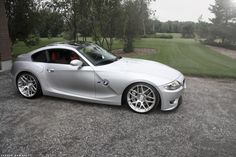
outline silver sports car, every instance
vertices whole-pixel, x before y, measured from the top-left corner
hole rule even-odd
[[[21,95],[27,98],[34,98],[43,95],[53,96],[57,97],[105,104],[118,105],[126,104],[134,111],[140,113],[146,113],[152,110],[158,106],[164,111],[175,109],[182,101],[182,96],[184,89],[186,86],[184,76],[178,71],[160,63],[156,62],[139,59],[124,58],[113,55],[97,45],[92,43],[73,44],[65,43],[55,43],[22,55],[18,56],[14,63],[11,71],[14,85]]]

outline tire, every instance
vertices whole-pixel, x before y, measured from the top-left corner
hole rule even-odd
[[[24,73],[20,73],[17,77],[16,82],[16,86],[19,92],[22,96],[26,98],[31,99],[38,97],[42,95],[42,92],[40,84],[37,78],[32,74],[28,72],[22,72]]]
[[[156,89],[152,86],[146,83],[136,83],[131,85],[125,90],[124,97],[125,104],[127,104],[132,111],[139,113],[147,113],[153,111],[158,105],[160,101],[160,97],[159,94]]]

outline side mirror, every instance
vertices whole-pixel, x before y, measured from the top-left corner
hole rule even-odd
[[[72,60],[70,63],[70,65],[74,66],[78,66],[78,68],[81,68],[83,64],[80,60]]]

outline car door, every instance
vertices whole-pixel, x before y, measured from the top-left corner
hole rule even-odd
[[[47,52],[49,60],[48,64],[46,66],[46,70],[45,70],[48,83],[53,92],[56,93],[65,95],[74,96],[85,98],[90,97],[88,98],[92,98],[95,97],[94,80],[94,70],[88,65],[85,63],[80,69],[78,66],[74,66],[70,65],[70,61],[76,59],[80,59],[79,55],[77,53],[70,50],[64,49],[49,49]]]

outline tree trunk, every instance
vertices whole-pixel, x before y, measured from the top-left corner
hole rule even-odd
[[[73,28],[74,26],[73,31],[73,39],[75,43],[76,41],[77,33],[77,29],[76,20],[74,18],[73,24]]]
[[[6,16],[5,5],[4,0],[1,0],[0,3],[0,23],[1,21],[0,28],[0,71],[5,71],[10,70],[12,63],[11,58],[12,60],[11,51],[11,43],[9,35],[8,26],[8,24]]]
[[[77,25],[76,21],[77,23],[76,18],[77,18],[76,13],[75,4],[75,0],[73,0],[73,7],[72,5],[73,11],[73,28],[74,26],[73,31],[73,39],[75,43],[77,40]]]
[[[134,48],[133,47],[133,38],[129,36],[123,41],[125,42],[124,45],[123,51],[126,52],[133,52]]]
[[[146,29],[145,24],[145,20],[143,18],[142,22],[143,20],[143,35],[146,36]]]
[[[0,3],[0,22],[1,20],[0,29],[0,61],[1,61],[11,60],[12,56],[11,58],[11,50],[10,52],[11,43],[9,35],[8,26],[6,15],[5,6],[4,0],[1,0]]]

